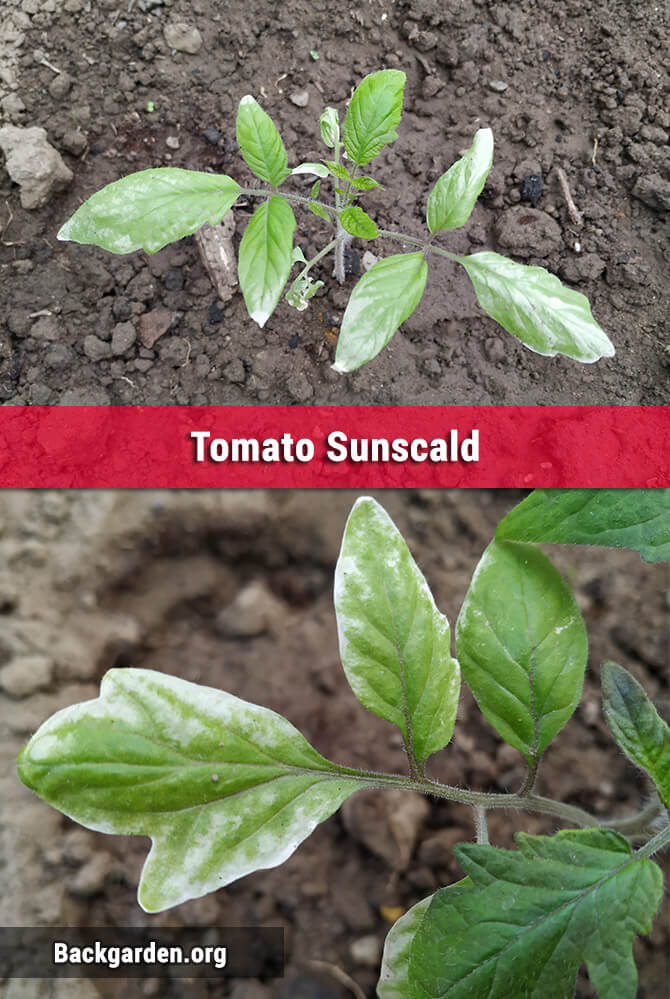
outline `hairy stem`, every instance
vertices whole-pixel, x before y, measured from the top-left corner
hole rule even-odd
[[[338,240],[334,239],[323,248],[310,260],[306,264],[296,277],[296,281],[305,276],[315,264],[335,248]]]
[[[476,842],[480,844],[488,844],[489,840],[486,813],[486,809],[481,805],[476,805],[473,807],[476,838]]]
[[[635,857],[649,858],[655,853],[662,849],[670,843],[670,820],[663,830],[662,830],[635,852]]]

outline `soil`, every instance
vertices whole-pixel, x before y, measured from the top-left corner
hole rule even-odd
[[[13,980],[0,986],[7,999],[41,996],[116,999],[127,994],[172,997],[230,996],[236,999],[341,999],[354,994],[340,976],[347,973],[367,997],[374,996],[379,951],[392,915],[460,876],[450,846],[474,836],[468,807],[431,801],[424,814],[412,807],[406,816],[411,832],[403,852],[396,848],[385,792],[362,793],[314,832],[282,867],[255,874],[220,891],[157,916],[146,916],[136,902],[137,881],[148,843],[142,838],[104,836],[83,829],[30,794],[14,774],[16,752],[56,709],[97,695],[100,678],[109,667],[130,665],[156,669],[231,692],[284,713],[324,755],[348,765],[406,773],[406,761],[394,728],[362,709],[350,691],[339,663],[331,583],[344,523],[356,494],[351,492],[6,492],[0,500],[0,665],[0,741],[4,762],[0,784],[0,925],[279,925],[285,927],[287,964],[283,980],[219,983],[155,980],[148,982]],[[602,660],[617,660],[639,677],[665,717],[670,718],[667,566],[644,564],[634,552],[547,545],[548,554],[573,587],[588,627],[590,648],[584,696],[578,710],[548,750],[540,772],[539,791],[603,815],[625,815],[638,807],[649,793],[642,778],[615,749],[600,712],[598,674]],[[403,532],[443,611],[454,623],[474,567],[500,519],[523,496],[519,491],[386,491],[377,495]],[[518,787],[524,776],[520,755],[503,745],[464,693],[452,744],[429,763],[432,776],[475,789],[504,791]],[[651,933],[636,943],[641,999],[667,996],[670,927],[667,892]],[[551,833],[556,825],[541,817],[491,812],[491,842],[510,848],[514,830]],[[583,999],[594,994],[582,973],[577,994]]]
[[[40,210],[22,210],[17,187],[1,169],[0,398],[6,404],[639,404],[668,404],[667,249],[668,226],[670,10],[654,0],[528,0],[522,4],[487,0],[364,0],[352,6],[300,0],[290,4],[201,0],[4,0],[0,34],[0,106],[5,124],[43,126],[75,177]],[[446,243],[456,253],[492,248],[546,267],[589,297],[597,320],[616,345],[616,357],[590,365],[532,354],[481,313],[464,272],[442,260],[433,265],[423,303],[379,357],[359,372],[342,378],[331,370],[337,332],[355,276],[339,287],[323,263],[324,288],[306,313],[281,304],[262,331],[247,317],[240,292],[220,303],[191,237],[157,254],[114,257],[100,250],[56,242],[55,232],[83,201],[105,184],[138,169],[166,165],[228,173],[245,183],[251,178],[236,149],[233,124],[238,100],[251,91],[279,125],[292,162],[323,157],[316,121],[324,104],[343,108],[361,76],[384,66],[407,72],[405,112],[397,142],[383,153],[374,172],[387,189],[365,195],[364,204],[380,225],[419,236],[430,186],[470,142],[477,127],[491,125],[496,141],[494,168],[470,223]],[[321,220],[305,212],[299,216],[299,242],[310,256],[329,238]],[[175,51],[163,31],[177,21],[200,31],[198,52]],[[141,317],[153,327],[167,309],[169,329],[148,349],[137,340]],[[544,182],[530,225],[519,225],[521,191],[535,203],[534,174]],[[575,226],[556,178],[562,167],[585,224]],[[237,209],[237,244],[252,205]],[[371,248],[384,256],[402,247],[379,241]],[[351,267],[358,267],[364,244],[355,241]]]

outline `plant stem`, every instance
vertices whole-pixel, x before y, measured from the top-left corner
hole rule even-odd
[[[338,240],[334,239],[323,248],[310,260],[306,264],[296,277],[296,281],[305,276],[315,264],[335,248]]]
[[[638,849],[635,853],[636,857],[650,858],[655,853],[670,844],[670,820],[666,826],[643,846]]]
[[[486,813],[486,809],[481,805],[476,805],[473,807],[476,838],[476,842],[480,844],[488,844],[489,840]]]

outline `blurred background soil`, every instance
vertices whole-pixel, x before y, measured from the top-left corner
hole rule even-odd
[[[0,401],[12,404],[613,404],[664,404],[670,401],[667,256],[670,200],[669,6],[652,0],[432,0],[270,3],[199,0],[3,0],[0,16],[0,124],[22,128],[42,126],[73,178],[37,208],[25,209],[0,159]],[[469,224],[441,241],[457,253],[493,248],[526,263],[543,265],[589,297],[596,318],[616,346],[616,357],[590,365],[532,354],[480,312],[465,272],[444,260],[434,260],[422,305],[374,362],[346,378],[330,370],[339,326],[356,275],[339,288],[328,260],[318,274],[326,284],[307,312],[295,313],[283,301],[262,331],[249,319],[237,288],[220,300],[201,262],[192,236],[150,258],[142,252],[123,257],[55,240],[59,227],[95,190],[135,170],[168,165],[230,174],[245,184],[252,179],[236,148],[234,121],[239,98],[251,92],[278,123],[292,163],[325,156],[318,129],[319,112],[328,103],[342,110],[363,74],[392,66],[407,72],[405,111],[397,142],[383,152],[373,171],[386,189],[367,193],[362,202],[381,227],[422,234],[426,199],[434,182],[469,145],[478,126],[492,126],[496,143],[494,168]],[[330,238],[326,223],[300,212],[298,241],[309,258]],[[383,256],[403,249],[398,243],[354,241],[349,265],[357,272],[366,245]],[[556,176],[564,170],[584,226],[572,222]],[[542,178],[543,191],[534,208],[521,200],[523,183],[530,175]],[[235,209],[237,247],[253,204]],[[299,192],[311,185],[310,177],[290,181]]]
[[[40,801],[19,782],[15,772],[16,753],[45,719],[61,707],[97,696],[100,679],[109,667],[130,665],[157,670],[215,687],[283,713],[327,757],[356,767],[407,772],[401,742],[394,728],[361,708],[349,689],[339,661],[332,593],[333,572],[345,521],[357,492],[9,492],[0,497],[0,737],[3,761],[0,789],[0,925],[199,925],[279,925],[285,928],[287,965],[283,980],[218,983],[154,980],[146,982],[14,980],[0,984],[0,994],[12,999],[36,996],[115,999],[128,995],[204,998],[220,994],[238,999],[339,999],[374,995],[382,943],[395,915],[461,874],[452,854],[453,843],[474,837],[468,807],[382,792],[362,792],[312,834],[282,867],[252,875],[220,891],[152,917],[136,904],[136,887],[149,842],[142,838],[105,836],[84,829]],[[589,632],[590,648],[584,695],[574,716],[549,748],[540,771],[539,791],[606,816],[630,813],[646,799],[646,783],[615,748],[600,712],[599,669],[602,660],[615,659],[639,677],[666,719],[670,719],[668,566],[644,564],[634,552],[546,545],[546,551],[574,589]],[[473,570],[500,519],[524,495],[518,491],[385,491],[375,494],[399,526],[453,627]],[[521,755],[502,744],[464,690],[452,744],[429,762],[429,773],[448,782],[482,790],[516,790],[525,776]],[[667,893],[651,934],[636,943],[641,999],[663,999],[667,994],[670,929]],[[510,848],[516,830],[551,833],[557,826],[537,816],[495,812],[489,816],[492,843]],[[582,975],[578,995],[583,999],[594,994]],[[358,985],[358,994],[340,979],[342,971]]]

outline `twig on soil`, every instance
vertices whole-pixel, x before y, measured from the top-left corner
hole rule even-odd
[[[186,357],[184,361],[180,366],[182,368],[186,366],[190,363],[191,345],[190,340],[186,339],[187,348],[187,352]]]
[[[365,994],[359,985],[345,972],[337,966],[328,962],[316,960],[313,960],[308,963],[317,970],[325,970],[352,992],[356,999],[366,999]]]
[[[567,205],[569,215],[573,223],[579,226],[583,226],[583,216],[577,208],[574,202],[570,192],[566,175],[562,168],[557,168],[557,175],[561,189]]]
[[[39,65],[42,65],[48,68],[58,75],[61,75],[61,70],[48,61],[44,56],[43,58],[39,60]]]
[[[598,146],[598,138],[595,136],[594,141],[592,154],[591,161],[593,166],[596,167],[596,161]]]
[[[0,242],[4,245],[10,247],[15,246],[24,245],[22,241],[6,241],[4,237],[9,228],[14,217],[9,204],[9,201],[5,200],[5,204],[8,212],[8,219],[4,227],[0,236]]]

